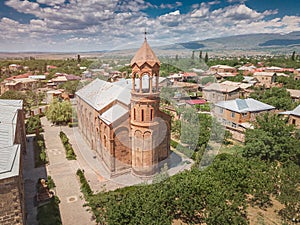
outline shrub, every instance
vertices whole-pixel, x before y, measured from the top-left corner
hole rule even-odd
[[[79,178],[81,185],[81,191],[86,199],[90,196],[94,194],[93,193],[90,187],[90,186],[87,181],[82,170],[78,169],[76,173],[76,174]]]
[[[66,134],[62,131],[60,131],[59,135],[64,146],[66,154],[66,158],[69,160],[76,160],[76,155],[71,144],[70,145],[69,140]]]
[[[70,127],[77,127],[78,126],[78,122],[69,122],[68,125]]]

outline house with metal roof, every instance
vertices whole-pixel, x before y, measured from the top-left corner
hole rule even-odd
[[[238,99],[226,101],[222,101],[215,103],[213,112],[218,119],[226,128],[228,130],[232,133],[234,139],[241,141],[244,141],[244,136],[245,130],[252,127],[252,123],[256,118],[257,116],[263,113],[274,111],[275,107],[272,106],[251,98],[245,99]]]
[[[257,79],[258,83],[259,86],[263,86],[267,88],[269,88],[273,86],[275,82],[276,74],[275,72],[254,72],[253,77]]]
[[[240,97],[240,92],[241,88],[239,86],[233,85],[229,85],[225,83],[212,83],[203,88],[203,98],[212,103],[214,103],[219,101],[230,100],[235,99]]]
[[[96,79],[81,89],[76,92],[78,123],[79,130],[82,136],[89,145],[101,159],[108,172],[113,176],[130,172],[137,176],[143,177],[152,176],[158,171],[159,164],[168,158],[170,149],[170,123],[171,117],[160,110],[159,107],[160,100],[159,95],[159,87],[166,79],[159,76],[160,62],[150,47],[145,39],[143,44],[131,61],[132,72],[131,79],[121,79],[113,83],[98,79]]]
[[[296,108],[291,111],[287,111],[279,113],[281,114],[289,116],[288,117],[288,123],[294,125],[298,128],[300,128],[300,106],[299,104]]]
[[[2,100],[1,98],[0,103],[0,175],[0,197],[1,201],[0,208],[0,224],[24,224],[24,199],[22,173],[22,157],[26,150],[26,139],[24,121],[23,104],[22,100]]]

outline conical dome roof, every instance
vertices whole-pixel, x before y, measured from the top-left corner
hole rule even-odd
[[[146,63],[153,67],[156,63],[159,65],[160,65],[160,62],[151,48],[148,43],[146,37],[144,41],[144,42],[131,61],[131,66],[135,64],[136,64],[140,67],[141,66],[145,63]]]

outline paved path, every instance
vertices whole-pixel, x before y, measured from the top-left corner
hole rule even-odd
[[[80,191],[80,184],[76,176],[76,172],[78,168],[84,170],[85,176],[94,192],[112,190],[126,186],[128,186],[146,182],[143,180],[130,174],[131,173],[115,177],[110,177],[110,175],[97,155],[95,151],[92,151],[80,134],[77,127],[71,128],[64,126],[53,126],[46,118],[42,118],[43,127],[45,131],[44,135],[47,149],[47,153],[50,164],[47,167],[48,174],[52,176],[56,185],[56,193],[61,200],[60,207],[61,214],[63,225],[85,225],[94,224],[96,223],[91,221],[92,213],[86,212],[86,208],[83,208],[84,200],[79,197],[83,195]],[[68,137],[77,156],[77,160],[67,160],[65,156],[65,151],[58,134],[62,130]],[[181,170],[189,168],[191,165],[181,164],[180,166],[180,161],[183,159],[176,154],[172,154],[171,159],[177,161],[177,166],[170,168],[168,172],[171,175]]]
[[[59,205],[61,214],[62,221],[63,225],[91,225],[96,223],[92,221],[91,222],[92,214],[86,211],[87,208],[83,208],[84,200],[80,191],[80,183],[76,175],[76,171],[80,167],[79,163],[75,160],[70,161],[66,159],[65,154],[64,148],[59,137],[60,127],[53,126],[44,118],[42,118],[42,122],[44,130],[45,130],[44,135],[49,163],[47,167],[47,172],[53,179],[56,185],[55,191],[61,202]]]

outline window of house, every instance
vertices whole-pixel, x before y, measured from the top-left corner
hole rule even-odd
[[[247,113],[242,113],[242,117],[246,117],[247,115]]]
[[[292,119],[292,124],[295,125],[296,124],[296,120],[294,119]]]
[[[222,119],[222,122],[225,126],[227,124],[227,120],[226,119]]]
[[[235,128],[237,128],[237,124],[236,123],[232,123],[232,127]]]
[[[219,113],[222,114],[223,114],[224,111],[223,108],[219,108]]]
[[[235,116],[235,112],[231,112],[231,117],[234,118]]]

